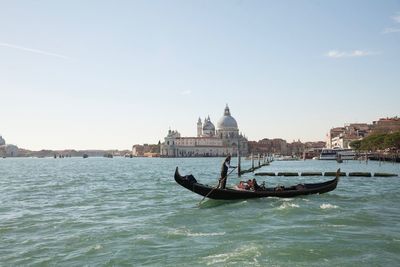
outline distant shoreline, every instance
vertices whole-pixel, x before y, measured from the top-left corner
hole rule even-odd
[[[111,156],[109,155],[116,156],[121,156],[123,157],[131,154],[131,150],[115,150],[117,149],[111,150],[77,150],[73,149],[57,150],[47,150],[45,149],[37,151],[33,151],[19,148],[18,151],[18,155],[13,157],[32,157],[43,158],[50,157],[54,158],[73,157],[82,157],[86,154],[90,157],[96,157]]]

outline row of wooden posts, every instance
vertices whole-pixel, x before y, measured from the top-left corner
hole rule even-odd
[[[257,154],[256,158],[252,152],[250,156],[251,162],[251,168],[246,170],[242,170],[241,167],[241,157],[239,153],[238,156],[238,166],[237,170],[238,176],[239,177],[243,174],[253,172],[261,167],[269,165],[269,164],[273,159],[271,155],[267,154]],[[256,163],[255,161],[256,159]]]
[[[258,154],[255,157],[253,153],[250,155],[251,163],[251,168],[244,170],[241,169],[241,157],[238,153],[238,165],[237,172],[239,178],[243,174],[253,172],[261,167],[269,165],[273,160],[272,156],[268,154]],[[272,172],[267,172],[265,173],[257,173],[254,175],[263,176],[335,176],[337,172],[325,172],[324,174],[321,172],[306,172],[302,173],[290,172],[280,172],[276,174]],[[341,171],[340,176],[361,177],[391,177],[398,176],[397,174],[387,173],[374,173],[374,174],[367,172],[349,172],[347,176],[346,173],[342,172]]]
[[[324,172],[326,173],[318,172],[300,172],[302,173],[294,172],[277,172],[279,173],[271,172],[260,172],[253,175],[258,176],[336,176],[336,172]],[[349,172],[347,175],[346,172],[340,172],[339,176],[358,177],[395,177],[399,176],[397,174],[389,173],[383,173],[375,172],[377,173],[363,172]]]

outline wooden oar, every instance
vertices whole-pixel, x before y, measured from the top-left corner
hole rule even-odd
[[[217,189],[220,184],[226,179],[227,179],[227,177],[238,167],[234,167],[232,171],[227,174],[218,184],[218,185],[214,188],[205,196],[203,198],[199,203],[198,206],[200,206],[200,205],[204,199],[208,197],[215,189]]]

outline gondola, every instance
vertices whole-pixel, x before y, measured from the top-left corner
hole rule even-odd
[[[202,184],[197,182],[193,175],[181,176],[177,166],[174,177],[176,182],[187,189],[204,197],[207,197],[211,199],[226,200],[248,199],[252,198],[275,197],[288,198],[305,195],[314,194],[320,194],[332,191],[336,188],[339,180],[339,175],[334,179],[326,182],[309,184],[300,184],[295,186],[271,188],[266,188],[255,190],[241,190],[228,188],[220,189],[208,185]]]

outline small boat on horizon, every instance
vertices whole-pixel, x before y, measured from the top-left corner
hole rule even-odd
[[[274,155],[273,156],[273,160],[276,161],[296,161],[301,160],[296,156],[292,155],[290,156],[286,156],[278,154]]]

